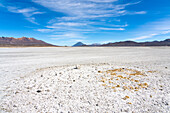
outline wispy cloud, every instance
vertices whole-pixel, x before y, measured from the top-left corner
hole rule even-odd
[[[39,24],[35,21],[35,17],[28,17],[24,19],[28,20],[30,22],[38,25]]]
[[[50,9],[57,12],[61,12],[73,17],[72,19],[86,18],[95,17],[95,18],[100,17],[104,17],[109,15],[109,17],[112,16],[120,16],[126,14],[128,14],[126,10],[125,9],[126,6],[132,5],[140,3],[140,2],[115,5],[114,2],[118,0],[44,0],[32,0],[32,1]],[[140,11],[139,13],[135,12],[134,13],[135,14],[142,14],[144,13]]]
[[[20,8],[13,6],[8,6],[6,7],[8,11],[15,13],[19,13],[24,15],[26,20],[30,21],[31,23],[38,24],[35,20],[35,17],[32,16],[38,14],[43,14],[44,12],[37,11],[39,10],[33,7],[25,8]]]
[[[82,23],[70,22],[62,22],[60,23],[56,23],[52,25],[57,26],[81,26],[88,25],[86,23]]]
[[[112,25],[110,26],[117,27],[127,27],[128,25],[129,24],[125,24],[123,25]]]
[[[160,33],[154,34],[149,34],[145,36],[142,36],[131,39],[129,40],[133,40],[133,41],[145,39],[152,38],[155,36],[163,35],[168,34],[170,33],[170,29],[169,31],[164,31]]]
[[[146,14],[148,12],[144,11],[134,12],[136,11],[132,12],[125,12],[129,15],[133,15],[138,14]]]
[[[106,31],[115,30],[125,30],[124,26],[125,27],[129,26],[127,24],[123,26],[121,25],[114,25],[113,21],[115,20],[119,20],[115,22],[120,22],[120,21],[117,17],[127,15],[146,14],[146,11],[130,11],[126,10],[126,7],[132,5],[134,5],[140,3],[140,2],[131,3],[121,4],[115,3],[119,1],[117,0],[32,0],[32,1],[45,7],[48,8],[53,11],[62,13],[66,16],[57,17],[53,19],[52,19],[47,23],[50,24],[45,27],[50,28],[57,30],[61,30],[60,28],[69,30],[71,31],[75,29],[80,29],[84,30],[84,28],[89,29],[87,30],[93,31],[90,29],[97,30],[102,30]]]
[[[86,0],[89,1],[99,3],[105,3],[119,1],[117,0]]]
[[[68,40],[69,39],[70,40],[74,39],[79,40],[86,39],[86,37],[81,34],[75,33],[67,33],[63,34],[52,35],[50,36],[54,38],[51,39],[58,40],[62,40],[60,39],[65,40],[65,39]]]
[[[126,29],[123,28],[100,28],[98,29],[105,30],[120,30],[121,31]]]
[[[137,37],[132,39],[128,39],[130,40],[134,40],[133,41],[145,39],[152,38],[154,36],[159,35],[157,34],[149,34],[149,35]]]
[[[100,42],[102,44],[112,43],[116,41],[114,40],[109,40]]]
[[[49,29],[36,29],[36,31],[43,32],[44,33],[48,33],[53,31],[55,30]]]
[[[160,20],[148,23],[142,26],[137,30],[140,30],[136,33],[138,34],[142,34],[140,33],[141,31],[143,35],[141,36],[139,36],[135,38],[129,39],[132,40],[140,40],[145,39],[152,38],[156,36],[160,36],[170,34],[170,18],[168,17],[169,18],[160,19]]]

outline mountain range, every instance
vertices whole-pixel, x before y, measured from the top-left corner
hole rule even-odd
[[[42,47],[49,46],[54,46],[54,45],[47,43],[41,40],[38,40],[34,38],[21,37],[21,38],[6,37],[0,37],[0,47],[5,47],[20,46],[38,46]]]
[[[35,46],[39,47],[54,46],[56,46],[45,42],[41,40],[38,40],[34,38],[21,37],[21,38],[5,37],[0,37],[0,47],[11,47],[15,46],[18,47],[22,46],[20,47],[30,46],[30,47],[32,46],[37,47]],[[103,44],[97,44],[97,43],[89,45],[85,44],[81,42],[78,42],[72,46],[75,47],[90,47],[97,46],[95,47],[106,46],[170,46],[170,39],[165,39],[167,40],[159,41],[143,42],[127,41],[123,41],[111,43]]]
[[[167,40],[160,41],[156,41],[146,42],[142,42],[128,41],[123,41],[111,43],[103,44],[95,44],[87,45],[85,44],[79,46],[84,46],[82,47],[87,46],[89,47],[94,46],[98,46],[96,47],[101,46],[170,46],[170,39],[165,39]]]

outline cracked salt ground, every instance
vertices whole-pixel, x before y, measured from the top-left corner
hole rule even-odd
[[[170,111],[169,104],[169,99],[167,98],[169,95],[169,84],[163,84],[163,82],[166,82],[170,79],[166,76],[162,77],[155,77],[161,73],[154,70],[150,70],[145,68],[126,67],[116,66],[109,64],[88,64],[90,65],[68,66],[52,67],[45,69],[41,69],[29,75],[19,79],[11,81],[11,84],[6,88],[7,93],[4,97],[1,103],[1,110],[8,112],[18,113],[19,112],[31,113],[38,112],[47,112],[51,113],[58,112],[100,112],[132,112],[136,113],[149,112],[162,112],[166,113]]]

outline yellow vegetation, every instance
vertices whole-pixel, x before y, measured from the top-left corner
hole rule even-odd
[[[149,84],[145,83],[142,85],[149,86],[147,85]]]
[[[101,82],[105,83],[106,79],[102,79]]]
[[[135,82],[139,82],[139,80],[135,80]]]
[[[127,102],[127,104],[133,104],[131,102]]]
[[[123,99],[125,100],[131,98],[129,96],[125,96]]]
[[[115,89],[115,87],[110,87],[113,89]]]
[[[134,88],[131,86],[128,87],[133,90]]]
[[[131,79],[131,81],[134,81],[134,79]]]
[[[122,77],[125,79],[127,79],[127,77]]]
[[[118,87],[120,87],[120,85],[115,86]]]
[[[111,73],[111,75],[116,75],[116,73]]]
[[[121,75],[116,76],[122,78],[124,77]]]
[[[123,86],[124,91],[125,90],[128,89],[128,90],[130,89],[126,86]]]
[[[138,85],[138,87],[130,86],[126,86],[126,81],[122,81],[124,85],[122,88],[122,89],[127,90],[132,90],[137,91],[141,88],[145,88],[149,86],[148,85],[147,83],[140,83],[140,81],[139,80],[135,80],[135,78],[131,78],[132,76],[139,75],[144,75],[144,72],[138,71],[133,69],[128,69],[120,68],[116,69],[104,71],[102,72],[103,71],[98,71],[98,73],[102,73],[104,74],[102,78],[101,76],[101,82],[106,83],[101,85],[103,86],[107,86],[115,90],[113,91],[116,92],[116,88],[120,87],[120,85],[116,85],[118,84],[114,83],[114,80],[121,80],[123,79],[131,81],[131,83],[132,83],[136,85]],[[117,72],[120,72],[126,74],[127,76],[117,75],[116,71]],[[114,86],[108,86],[108,84],[113,84],[117,86],[112,87]],[[107,77],[111,76],[109,77],[111,78],[106,79],[108,78],[104,78],[104,76]],[[123,98],[125,98],[125,99],[129,98],[128,96]],[[154,71],[147,71],[151,73],[152,72]],[[141,76],[137,76],[135,77],[139,77]],[[136,84],[137,83],[135,82],[139,83],[140,84]]]
[[[109,83],[112,83],[110,80]]]
[[[149,73],[153,73],[157,71],[148,71]]]
[[[135,89],[140,89],[137,87],[135,87]]]

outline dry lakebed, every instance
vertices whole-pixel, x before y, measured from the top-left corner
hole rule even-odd
[[[123,112],[132,113],[170,113],[170,47],[60,47],[56,48],[54,47],[42,48],[34,47],[32,48],[0,48],[0,86],[1,84],[0,93],[0,112],[5,113],[11,112],[12,113],[82,113],[86,112],[95,113],[119,113]]]

